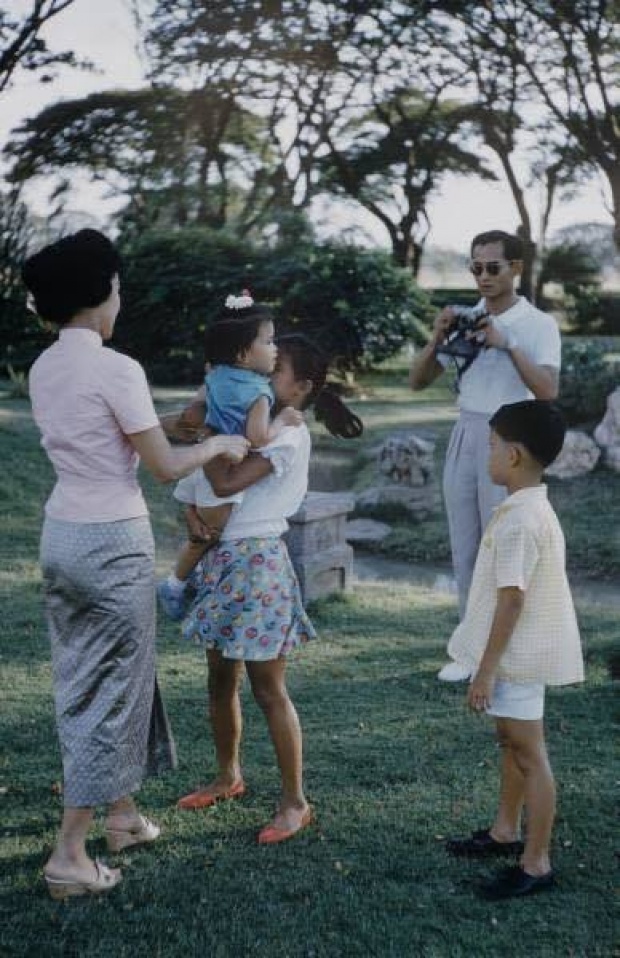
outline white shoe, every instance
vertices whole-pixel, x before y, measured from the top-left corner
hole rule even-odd
[[[467,680],[471,677],[471,670],[467,667],[460,664],[455,661],[449,661],[440,671],[437,677],[440,681],[449,682],[463,682]]]
[[[112,853],[117,853],[126,848],[155,841],[159,838],[161,831],[160,827],[144,816],[140,815],[137,822],[132,827],[120,829],[106,828],[107,849]]]

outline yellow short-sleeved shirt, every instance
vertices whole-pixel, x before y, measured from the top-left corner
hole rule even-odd
[[[546,485],[520,490],[509,497],[497,508],[484,534],[478,553],[465,615],[450,639],[447,652],[456,660],[475,671],[486,647],[496,606],[498,588],[517,587],[525,593],[524,605],[508,645],[500,661],[497,677],[514,682],[539,682],[549,685],[563,685],[582,681],[585,676],[579,631],[565,568],[565,547],[564,538],[557,516],[548,501]]]

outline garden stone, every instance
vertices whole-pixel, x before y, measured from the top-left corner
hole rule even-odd
[[[435,442],[421,437],[412,432],[395,434],[387,438],[379,449],[377,458],[378,468],[381,474],[387,477],[391,483],[417,487],[427,485],[434,475],[434,456]]]
[[[607,396],[607,407],[604,417],[595,430],[594,437],[599,446],[603,449],[605,464],[614,471],[620,472],[620,386]]]
[[[386,505],[393,505],[402,506],[415,520],[422,520],[437,509],[439,502],[438,490],[434,488],[422,487],[416,488],[393,484],[385,484],[369,487],[358,494],[355,502],[359,508],[363,509]]]
[[[353,550],[346,540],[346,525],[347,515],[354,507],[354,495],[346,493],[308,492],[299,510],[289,520],[289,529],[285,537],[288,549],[301,589],[303,601],[308,602],[347,589],[352,573]]]
[[[358,518],[346,523],[346,538],[348,542],[357,545],[368,545],[381,543],[387,536],[390,532],[391,528],[388,524],[374,520],[365,518]]]
[[[546,475],[561,479],[575,478],[589,473],[596,465],[600,457],[600,450],[592,438],[583,431],[567,430],[562,451],[554,462],[545,470]]]
[[[435,474],[434,451],[436,442],[412,432],[400,432],[390,435],[381,445],[377,453],[377,475],[372,486],[359,493],[357,497],[357,505],[362,508],[378,506],[386,504],[403,506],[414,519],[421,520],[436,509],[439,503],[439,492]]]

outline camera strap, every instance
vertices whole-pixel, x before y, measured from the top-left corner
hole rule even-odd
[[[465,358],[466,357],[449,356],[456,372],[455,390],[459,392],[460,381],[465,372],[468,370],[480,353],[477,352]]]

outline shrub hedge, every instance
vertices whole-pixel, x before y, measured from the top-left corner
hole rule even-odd
[[[301,329],[319,341],[341,370],[364,368],[396,354],[410,338],[423,343],[429,304],[408,271],[395,266],[387,254],[344,245],[302,243],[294,249],[258,247],[223,233],[194,228],[181,231],[143,233],[122,247],[125,265],[122,280],[123,314],[114,343],[143,362],[152,381],[163,383],[195,382],[203,376],[203,334],[220,310],[227,294],[249,288],[257,300],[273,305],[278,330]]]
[[[620,385],[620,364],[609,360],[606,356],[606,343],[595,339],[579,340],[564,338],[562,349],[562,365],[558,403],[570,426],[593,422],[600,419],[605,412],[607,395]]]

